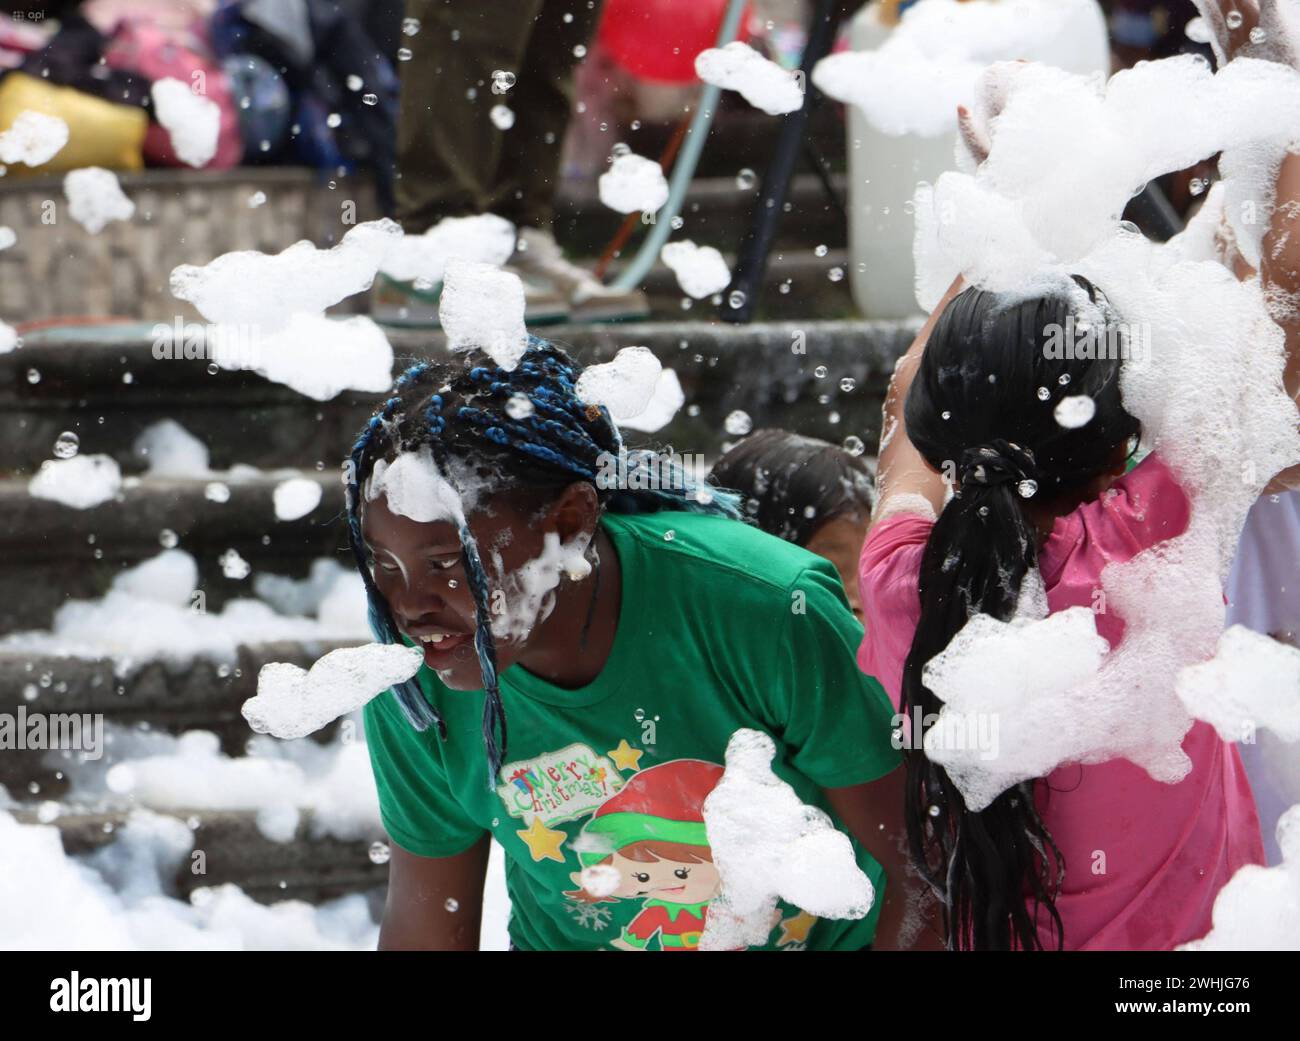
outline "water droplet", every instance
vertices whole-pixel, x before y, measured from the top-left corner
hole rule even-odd
[[[208,374],[213,375],[217,374],[219,370],[219,365],[215,362],[210,362],[207,367]]]
[[[634,717],[637,722],[642,722],[646,717],[645,709],[637,708],[634,713]]]
[[[326,119],[327,126],[331,128],[338,128],[341,124],[341,115],[337,113],[330,113]]]
[[[1037,388],[1037,398],[1042,401],[1047,401],[1050,397],[1050,390],[1045,386]]]
[[[68,459],[76,456],[79,450],[79,437],[75,432],[65,431],[58,435],[53,447],[53,454],[60,459]]]
[[[851,392],[855,389],[856,383],[852,377],[843,377],[839,385],[842,392]]]
[[[515,115],[513,111],[506,106],[498,104],[492,107],[490,111],[490,117],[492,122],[496,128],[503,131],[512,128],[515,122]]]
[[[581,59],[585,57],[587,53],[587,49],[584,45],[580,44],[574,47],[572,52],[575,58]]]
[[[369,106],[375,106],[378,102],[378,98],[376,94],[372,93],[366,93],[362,98],[363,103]],[[269,148],[269,141],[268,143],[267,142]]]
[[[122,374],[122,383],[128,385],[132,384],[134,379],[133,374],[128,372]]]
[[[1252,28],[1249,34],[1250,41],[1255,44],[1262,44],[1267,38],[1267,34],[1266,30],[1259,26]]]
[[[229,487],[225,484],[221,482],[211,482],[205,486],[205,498],[216,503],[224,503],[229,501],[231,494]]]
[[[1229,29],[1236,29],[1241,27],[1244,21],[1244,17],[1240,11],[1234,10],[1227,13],[1225,17],[1225,21]]]
[[[1058,379],[1058,384],[1062,386],[1067,386],[1071,381],[1071,376],[1067,373],[1063,373]]]
[[[708,505],[714,501],[714,497],[712,493],[707,487],[702,486],[697,489],[693,495],[693,500],[702,505]]]
[[[516,76],[512,71],[498,69],[493,71],[492,76],[492,93],[499,95],[504,95],[516,84]]]
[[[378,866],[389,862],[391,855],[390,847],[385,843],[380,841],[376,841],[369,846],[368,854],[370,861]]]
[[[814,369],[814,374],[815,378],[822,379],[826,377],[828,371],[826,366],[820,365]]]
[[[980,506],[977,512],[982,517],[987,517],[990,511],[988,506]]]
[[[951,419],[952,413],[948,410],[944,410],[941,414],[941,418],[946,421]]]
[[[680,230],[684,225],[684,219],[679,215],[673,217],[670,223],[673,230]]]
[[[413,55],[411,49],[404,47],[402,47],[397,50],[396,55],[397,59],[403,62],[410,61]]]
[[[757,181],[757,175],[751,168],[743,168],[737,173],[735,182],[738,190],[745,191],[753,189]]]
[[[675,538],[675,530],[669,529],[665,532],[663,537],[665,541],[673,541]]]
[[[406,36],[411,37],[415,36],[420,30],[421,24],[419,19],[411,17],[402,19],[402,31]]]
[[[730,308],[735,309],[739,309],[744,306],[746,300],[746,296],[744,292],[740,290],[733,290],[727,298]]]
[[[1200,178],[1192,178],[1189,184],[1189,191],[1194,196],[1198,196],[1204,193],[1208,186],[1209,182]]]
[[[173,530],[165,528],[159,532],[158,542],[165,548],[169,549],[173,548],[178,544],[179,540],[178,536]]]
[[[29,384],[36,384],[40,382],[41,378],[41,373],[35,368],[29,368],[27,371],[26,377]]]
[[[856,457],[862,455],[866,449],[865,443],[860,438],[855,435],[849,435],[842,443],[843,449],[851,455]]]
[[[1031,479],[1025,479],[1017,483],[1017,492],[1023,498],[1032,498],[1038,489],[1038,483]]]
[[[815,257],[822,258],[828,255],[828,247],[824,244],[819,244],[814,249]]]
[[[728,414],[724,421],[724,430],[731,436],[743,436],[749,434],[753,428],[752,418],[745,412],[741,410],[735,410]]]
[[[447,584],[449,589],[457,589],[459,584],[457,580],[453,579],[449,579]]]
[[[445,901],[444,908],[450,913],[456,913],[459,909],[459,902],[454,898],[449,898]]]
[[[363,81],[361,77],[355,74],[347,75],[345,82],[348,89],[354,92],[359,91],[363,85]]]
[[[831,268],[828,272],[828,277],[830,281],[837,283],[843,279],[844,275],[843,268],[837,266]]]
[[[928,809],[929,816],[936,818],[940,816],[941,812],[941,808],[937,805],[931,805]]]

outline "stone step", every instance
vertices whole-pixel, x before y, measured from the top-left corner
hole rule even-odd
[[[257,827],[256,814],[250,811],[193,810],[167,813],[192,825],[195,850],[203,850],[205,873],[193,874],[189,856],[184,859],[174,879],[174,894],[184,900],[196,889],[234,883],[257,902],[270,903],[295,899],[316,904],[352,893],[363,893],[369,898],[372,918],[380,918],[388,872],[387,863],[373,863],[368,853],[373,841],[387,841],[379,828],[374,835],[351,841],[313,833],[311,813],[303,812],[294,840],[282,843],[266,838]],[[55,819],[66,854],[74,856],[92,853],[114,842],[128,815],[125,811],[79,812],[74,810]],[[40,823],[34,808],[24,807],[13,813],[24,824]]]
[[[322,404],[247,371],[208,373],[206,360],[155,360],[147,327],[130,326],[113,336],[96,333],[90,340],[55,331],[30,337],[24,348],[0,356],[0,475],[30,476],[51,453],[56,438],[67,429],[79,435],[82,453],[109,453],[128,470],[141,467],[130,449],[142,430],[161,419],[175,419],[208,446],[215,470],[241,463],[264,468],[295,466],[310,470],[320,466],[327,490],[336,479],[337,467],[380,396],[345,392]],[[778,425],[839,442],[852,433],[872,446],[879,435],[879,408],[892,367],[914,335],[920,322],[818,321],[765,322],[746,326],[696,321],[540,328],[539,332],[570,348],[585,364],[610,360],[622,345],[644,344],[677,373],[689,406],[653,438],[629,432],[629,443],[660,442],[682,452],[716,456],[727,437],[722,422],[733,409],[748,412],[756,426]],[[393,331],[390,336],[400,368],[415,358],[445,357],[445,339],[440,332]],[[6,519],[0,525],[14,533],[38,530]],[[62,507],[42,516],[41,523],[59,523]],[[854,380],[851,392],[840,389],[844,377]],[[39,383],[28,382],[30,368],[40,373]]]
[[[327,474],[299,473],[321,484],[322,501],[310,514],[293,522],[276,519],[271,495],[283,477],[266,475],[253,480],[229,481],[229,501],[216,502],[206,496],[209,481],[127,477],[117,498],[85,510],[30,496],[26,479],[0,479],[0,555],[7,563],[0,571],[0,632],[48,628],[56,609],[67,600],[99,598],[119,572],[161,552],[167,542],[177,545],[197,560],[204,610],[219,610],[230,597],[252,596],[251,578],[226,578],[219,558],[232,548],[258,573],[268,571],[296,578],[305,577],[315,559],[338,555],[347,538],[340,516],[345,500],[336,468]]]
[[[85,315],[143,318],[198,317],[189,305],[173,299],[168,288],[171,270],[179,264],[202,264],[235,249],[277,252],[305,237],[323,248],[337,241],[354,223],[380,217],[370,182],[361,176],[327,181],[309,169],[268,167],[209,172],[154,170],[119,175],[124,190],[137,206],[131,221],[114,222],[93,236],[66,215],[61,176],[0,178],[0,223],[15,230],[16,244],[0,253],[0,317],[11,325]],[[722,178],[699,177],[692,186],[683,211],[683,235],[728,252],[736,250],[756,197],[756,189],[739,190],[734,170]],[[806,173],[793,180],[777,246],[789,250],[845,245],[845,218],[814,176]],[[599,256],[624,219],[600,203],[594,182],[565,182],[557,198],[555,228],[560,243],[577,258]],[[341,308],[353,312],[364,307],[364,298],[354,298]],[[837,196],[844,199],[845,181],[835,178]],[[249,200],[260,193],[267,201],[251,208]],[[629,248],[634,248],[646,230],[640,227]]]

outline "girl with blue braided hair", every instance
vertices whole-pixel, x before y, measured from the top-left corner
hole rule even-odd
[[[628,450],[607,409],[579,398],[580,366],[555,346],[534,338],[516,367],[508,371],[484,356],[409,367],[363,430],[345,467],[350,545],[366,587],[377,639],[423,646],[425,664],[411,681],[371,701],[364,712],[367,740],[392,853],[381,947],[476,949],[489,837],[501,842],[507,862],[511,945],[524,949],[663,949],[662,938],[708,916],[691,875],[708,870],[707,845],[692,858],[668,858],[681,813],[698,823],[706,791],[667,791],[681,771],[648,768],[683,761],[720,764],[729,738],[740,728],[762,729],[777,742],[773,770],[808,803],[825,808],[852,839],[859,863],[881,895],[863,920],[822,921],[784,904],[766,946],[861,949],[873,940],[898,943],[904,903],[900,886],[884,891],[884,870],[901,870],[900,760],[890,741],[892,711],[881,687],[856,670],[853,651],[862,634],[830,564],[741,521],[734,494],[696,483],[668,454]],[[627,823],[644,831],[641,860],[626,860],[620,901],[575,898],[574,885],[597,897],[603,885],[584,825],[609,803],[602,820],[628,812],[618,793],[643,775],[641,803],[681,811]],[[619,943],[635,915],[652,906],[667,924],[660,937],[637,944]]]

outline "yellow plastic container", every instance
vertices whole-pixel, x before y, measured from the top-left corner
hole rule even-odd
[[[149,121],[147,114],[139,107],[112,103],[69,87],[60,86],[14,71],[0,81],[0,131],[7,130],[24,111],[34,111],[62,119],[69,127],[69,139],[66,145],[47,162],[35,168],[19,162],[8,167],[6,176],[41,175],[91,166],[120,170],[139,170],[143,168],[142,147]]]

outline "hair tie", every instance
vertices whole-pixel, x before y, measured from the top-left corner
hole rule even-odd
[[[1002,439],[995,439],[985,444],[969,448],[963,452],[959,474],[959,484],[962,489],[969,486],[992,487],[1011,482],[1015,482],[1017,492],[1022,498],[1029,499],[1035,495],[1039,486],[1039,473],[1033,451]]]

